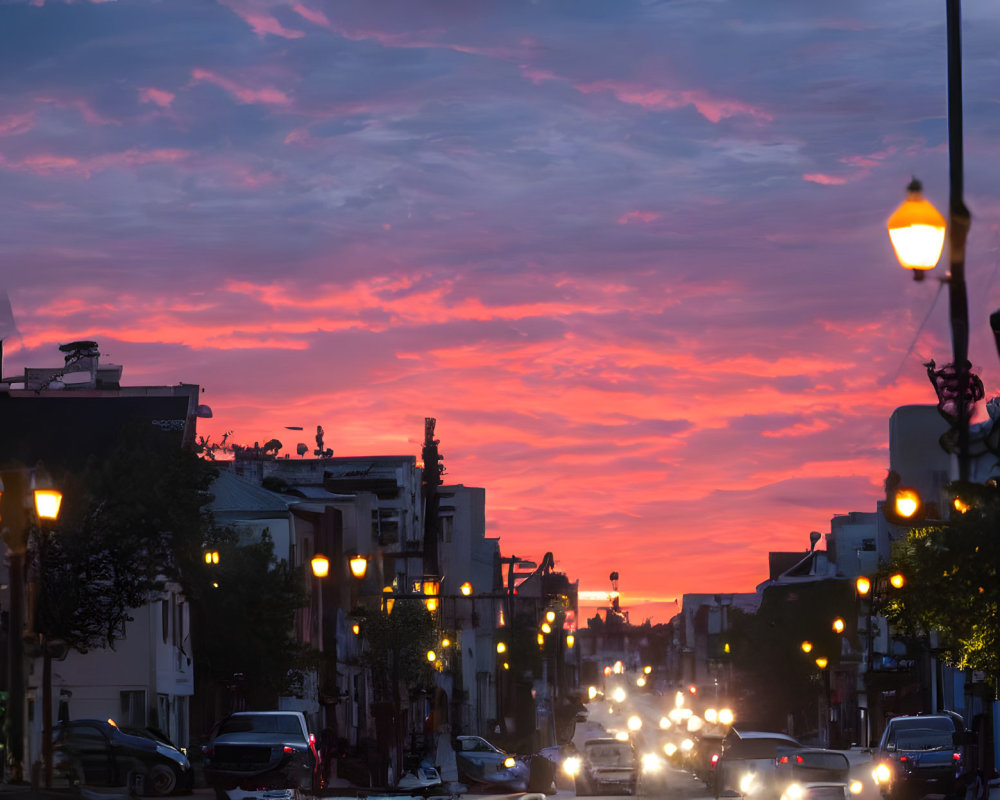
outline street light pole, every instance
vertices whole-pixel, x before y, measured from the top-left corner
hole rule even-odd
[[[968,357],[969,327],[965,269],[966,241],[971,222],[971,215],[964,202],[964,171],[960,0],[947,0],[948,121],[950,206],[949,215],[949,305],[957,395],[956,414],[957,420],[959,481],[968,481],[970,468],[969,441],[969,410],[966,400],[969,384],[969,366]]]
[[[9,591],[8,626],[8,690],[6,744],[7,762],[10,769],[9,780],[16,782],[23,781],[25,680],[23,640],[24,616],[24,571],[29,525],[29,520],[24,504],[28,484],[25,473],[18,469],[2,473],[3,491],[2,499],[3,537],[8,549]]]

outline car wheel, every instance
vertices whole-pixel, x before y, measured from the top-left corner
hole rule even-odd
[[[156,764],[150,768],[149,772],[146,777],[146,790],[149,795],[160,797],[171,795],[177,789],[178,783],[178,776],[172,768],[163,764]]]

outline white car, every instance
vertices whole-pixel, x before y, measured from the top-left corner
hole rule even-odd
[[[456,736],[456,760],[460,781],[469,784],[485,784],[491,786],[504,788],[517,792],[526,792],[530,771],[528,765],[522,760],[500,749],[482,737],[471,735]]]

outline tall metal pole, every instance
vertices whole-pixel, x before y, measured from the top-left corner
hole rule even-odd
[[[965,398],[969,384],[968,344],[969,330],[965,270],[966,241],[971,222],[971,215],[964,202],[963,130],[961,42],[961,0],[947,0],[948,114],[950,200],[949,237],[950,270],[949,283],[950,316],[953,342],[953,351],[959,401],[957,405],[959,476],[960,481],[968,481],[970,470],[969,439],[969,417]],[[992,710],[993,750],[994,770],[1000,762],[1000,687],[1000,675],[994,675],[995,693]],[[1000,617],[994,622],[1000,629]]]
[[[959,481],[968,481],[970,469],[969,440],[969,411],[966,401],[969,384],[969,364],[968,360],[969,326],[965,270],[966,241],[971,222],[971,215],[964,202],[963,129],[961,47],[961,21],[960,0],[947,0],[948,122],[950,200],[949,229],[949,305],[957,395],[956,413],[957,421]]]
[[[0,503],[3,525],[3,537],[8,549],[9,589],[8,632],[8,696],[6,750],[10,770],[9,779],[16,782],[23,781],[25,689],[25,677],[23,644],[24,626],[24,569],[30,520],[24,506],[28,485],[26,473],[20,469],[2,472],[4,490]]]

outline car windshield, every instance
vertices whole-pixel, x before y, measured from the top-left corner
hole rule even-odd
[[[949,748],[953,747],[952,736],[949,732],[929,729],[915,729],[917,730],[899,731],[896,741],[897,749],[910,750],[931,750]]]
[[[775,758],[781,749],[795,747],[794,743],[784,739],[770,738],[752,738],[733,741],[725,745],[723,754],[725,758],[745,759]]]
[[[606,766],[618,766],[631,765],[633,758],[630,746],[626,743],[614,741],[616,742],[605,742],[587,743],[585,749],[588,760],[595,764]]]
[[[220,724],[218,735],[224,735],[234,733],[276,733],[289,734],[302,736],[301,726],[295,716],[281,715],[248,715],[231,717]]]

